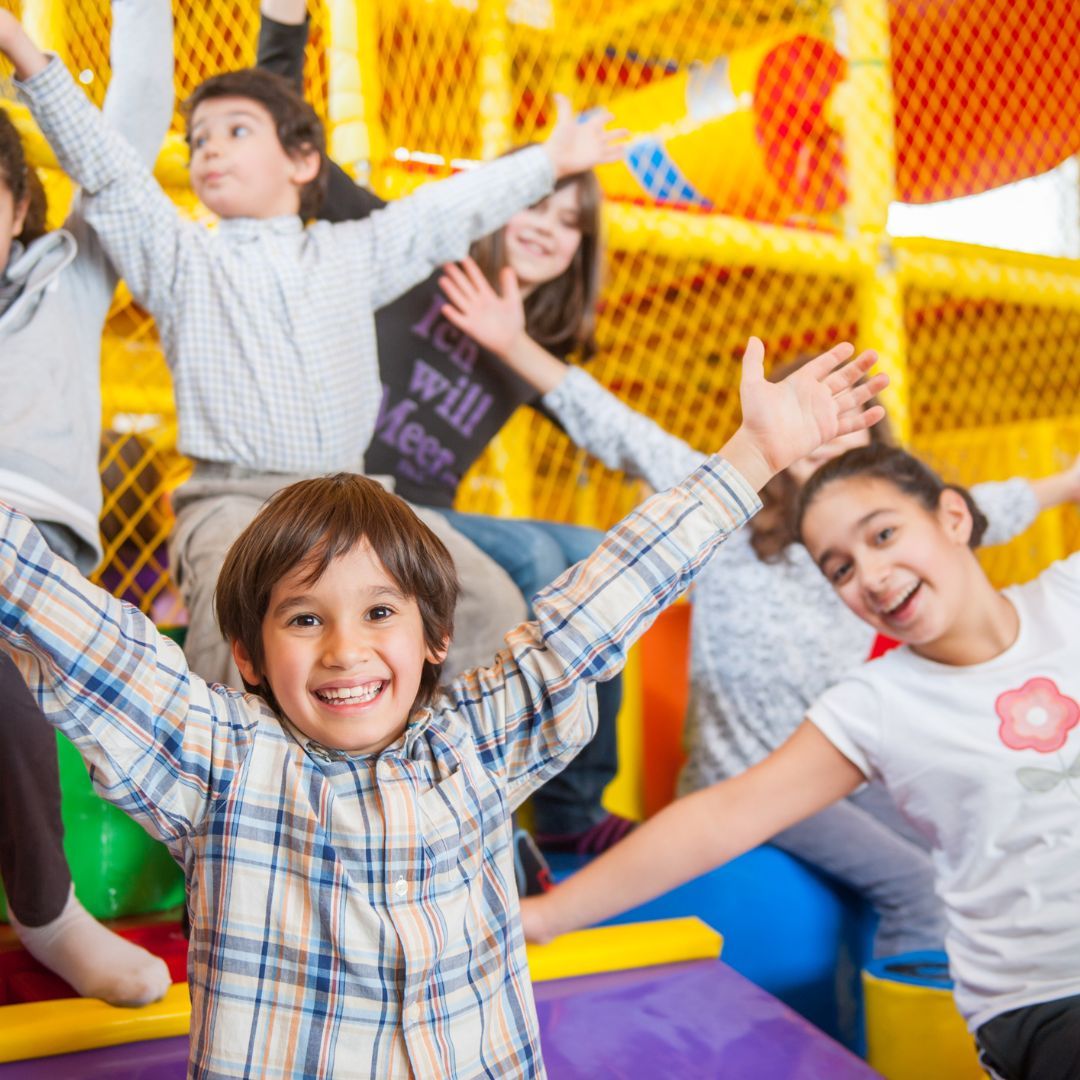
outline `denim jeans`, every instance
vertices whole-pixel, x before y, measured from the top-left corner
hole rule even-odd
[[[24,926],[37,927],[53,921],[66,905],[72,882],[63,847],[63,830],[56,733],[39,708],[13,661],[5,654],[0,654],[0,707],[4,714],[0,729],[0,872],[11,911]],[[84,573],[91,569],[94,558],[79,558],[82,543],[67,527],[45,522],[35,522],[52,551],[68,561],[77,562]]]
[[[506,570],[531,606],[532,597],[570,567],[592,553],[604,536],[599,531],[579,526],[532,520],[510,519],[440,510],[451,524]],[[622,675],[597,685],[598,730],[591,743],[557,775],[532,796],[536,832],[540,835],[570,835],[583,832],[603,819],[606,813],[601,804],[602,793],[617,771],[616,719],[622,700]]]

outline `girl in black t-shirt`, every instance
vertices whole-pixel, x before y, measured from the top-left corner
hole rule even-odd
[[[570,525],[460,513],[452,508],[462,477],[520,404],[540,405],[536,391],[487,349],[456,327],[437,273],[376,314],[383,397],[375,434],[365,458],[369,473],[393,476],[396,492],[413,504],[438,510],[465,536],[506,569],[527,600],[566,569],[590,553],[602,537],[598,531]],[[600,189],[592,172],[562,179],[548,198],[513,217],[504,228],[474,244],[472,256],[492,282],[511,276],[521,295],[525,333],[538,345],[563,361],[572,353],[587,359],[592,353],[600,264],[599,233]],[[627,832],[631,823],[603,810],[600,797],[617,770],[615,723],[621,700],[621,678],[597,686],[598,730],[592,744],[532,798],[537,839],[549,849],[594,852],[605,849]],[[258,64],[300,84],[307,33],[305,0],[263,0]],[[333,165],[320,217],[332,221],[360,219],[385,204],[378,197],[356,185],[344,171]]]

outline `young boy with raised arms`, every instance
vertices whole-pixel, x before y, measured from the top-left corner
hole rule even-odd
[[[777,385],[764,380],[761,343],[753,339],[744,360],[742,425],[722,449],[681,484],[647,502],[613,529],[596,552],[535,598],[536,620],[512,631],[492,664],[435,689],[451,631],[455,580],[446,551],[400,500],[366,478],[344,475],[299,482],[273,498],[231,549],[218,584],[217,609],[249,693],[206,684],[142,614],[91,585],[49,550],[26,517],[0,510],[0,647],[9,652],[49,719],[70,737],[89,762],[99,790],[170,846],[187,873],[192,931],[188,970],[192,1005],[190,1075],[197,1077],[535,1077],[544,1075],[519,919],[511,847],[510,812],[589,741],[595,724],[593,684],[619,671],[630,645],[759,504],[756,493],[774,473],[833,437],[875,423],[881,408],[860,411],[885,376],[855,386],[874,360],[841,345]]]
[[[606,132],[603,112],[578,123],[562,100],[558,120],[546,144],[431,185],[360,222],[305,224],[322,198],[327,168],[322,126],[313,111],[286,81],[256,69],[217,74],[197,88],[188,104],[191,185],[203,204],[222,220],[216,230],[183,218],[129,145],[107,127],[60,62],[40,52],[11,13],[0,12],[0,50],[12,60],[21,92],[65,170],[82,187],[86,217],[135,298],[154,316],[173,378],[180,428],[179,449],[194,460],[193,478],[173,497],[178,520],[170,547],[171,563],[190,615],[186,651],[194,667],[208,678],[223,679],[236,669],[213,620],[213,591],[225,551],[271,492],[299,478],[340,470],[362,470],[381,401],[373,312],[428,276],[438,265],[466,253],[470,243],[547,194],[556,180],[617,156],[616,132]],[[443,522],[424,516],[440,535],[473,549]]]

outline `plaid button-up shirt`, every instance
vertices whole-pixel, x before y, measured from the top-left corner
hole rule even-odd
[[[182,652],[140,613],[87,582],[52,554],[25,517],[0,510],[0,646],[11,653],[49,720],[71,737],[89,763],[98,790],[167,844],[186,869],[192,925],[189,976],[192,1003],[190,1075],[201,1078],[536,1077],[544,1075],[519,919],[509,813],[588,742],[595,729],[594,683],[618,672],[630,645],[686,586],[724,537],[759,507],[756,495],[733,469],[714,457],[677,488],[653,498],[615,527],[595,553],[536,598],[536,620],[516,628],[491,667],[463,675],[411,719],[401,740],[378,755],[351,755],[313,743],[258,697],[208,685],[188,670]]]
[[[64,169],[83,189],[85,218],[136,299],[154,316],[172,373],[180,425],[179,449],[192,456],[267,471],[299,474],[359,470],[374,428],[382,395],[373,312],[428,277],[440,264],[466,256],[471,241],[490,232],[550,191],[554,173],[543,149],[532,148],[425,187],[358,222],[303,224],[297,216],[222,221],[216,230],[183,218],[133,149],[106,124],[57,59],[19,88]]]

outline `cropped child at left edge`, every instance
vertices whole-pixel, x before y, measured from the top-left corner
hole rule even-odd
[[[765,381],[761,343],[752,339],[743,364],[741,428],[683,483],[651,499],[612,530],[596,552],[535,598],[536,620],[512,631],[492,664],[435,689],[450,636],[456,582],[446,550],[403,502],[366,478],[345,474],[300,481],[274,496],[231,548],[219,580],[217,614],[249,693],[208,685],[188,669],[181,651],[136,610],[91,585],[50,551],[26,517],[0,509],[0,647],[9,652],[51,722],[67,734],[89,762],[99,791],[171,847],[187,873],[192,929],[188,976],[192,1002],[189,1075],[196,1077],[544,1077],[514,880],[510,812],[589,741],[595,725],[594,684],[621,669],[628,647],[688,584],[723,540],[760,506],[756,493],[775,472],[841,433],[876,423],[883,410],[861,408],[887,381],[877,375],[856,386],[875,358],[840,345],[777,385]]]
[[[45,197],[10,117],[0,108],[0,387],[0,498],[30,515],[53,551],[88,574],[102,558],[99,525],[100,354],[102,330],[118,277],[84,211],[84,199],[78,194],[62,229],[45,231]],[[64,850],[56,737],[10,659],[0,660],[0,807],[0,868],[13,927],[27,950],[80,993],[121,1005],[141,1005],[163,996],[171,981],[165,963],[98,924],[76,899]],[[126,138],[146,165],[152,162],[172,118],[171,8],[168,0],[113,0],[112,73],[103,111],[108,126]]]

